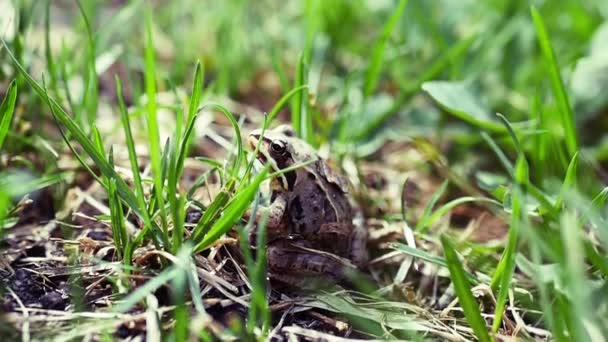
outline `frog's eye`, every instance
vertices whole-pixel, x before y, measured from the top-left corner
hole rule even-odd
[[[279,156],[283,155],[286,151],[286,142],[282,140],[273,140],[270,146],[270,152],[274,155]]]

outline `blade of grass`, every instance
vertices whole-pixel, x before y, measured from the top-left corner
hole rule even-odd
[[[122,258],[125,254],[126,240],[124,232],[126,232],[126,227],[124,223],[124,218],[121,205],[116,190],[116,179],[110,179],[108,183],[108,198],[111,214],[111,227],[116,253],[117,251],[118,258]],[[126,257],[123,262],[127,263]]]
[[[490,198],[480,197],[465,196],[450,201],[444,204],[434,212],[425,217],[423,221],[419,221],[418,225],[421,227],[419,232],[423,232],[429,227],[436,221],[448,212],[454,208],[462,204],[472,202],[483,202],[492,203],[502,207],[502,203]]]
[[[577,136],[574,115],[566,92],[553,47],[541,15],[533,5],[530,10],[534,23],[539,44],[546,64],[550,68],[548,69],[554,96],[559,108],[559,112],[561,116],[561,123],[564,130],[567,149],[571,159],[578,149]]]
[[[51,0],[46,0],[45,21],[45,51],[47,67],[49,71],[51,84],[51,88],[55,91],[55,94],[58,94],[57,90],[58,88],[57,75],[57,71],[56,67],[52,53],[51,46],[51,41],[50,36],[51,32],[50,23],[50,14]]]
[[[266,283],[265,279],[266,275],[265,269],[266,257],[266,227],[268,216],[268,212],[264,211],[260,217],[259,222],[254,223],[254,220],[250,220],[247,225],[248,231],[252,230],[254,224],[258,224],[256,234],[257,239],[256,246],[256,255],[255,262],[248,242],[249,240],[244,229],[239,229],[239,239],[240,245],[245,261],[252,288],[250,308],[248,314],[247,330],[251,336],[257,326],[261,322],[263,334],[266,333],[268,326],[268,302],[265,296],[266,292]],[[258,200],[255,200],[251,216],[255,218],[258,208]]]
[[[530,273],[538,288],[539,296],[539,303],[543,313],[543,320],[549,330],[553,331],[553,337],[558,341],[563,341],[564,339],[560,338],[565,330],[561,328],[557,328],[550,296],[551,291],[551,287],[547,286],[542,278],[541,272],[540,271]],[[522,231],[525,235],[523,237],[530,242],[530,255],[535,267],[538,268],[543,264],[541,243],[543,243],[538,231],[533,228],[530,224],[528,217],[525,214],[522,218]]]
[[[153,226],[147,208],[145,201],[145,197],[137,156],[135,149],[135,145],[129,116],[124,100],[122,85],[120,80],[116,75],[115,79],[117,96],[122,125],[123,126],[130,163],[136,194],[136,200],[138,205],[139,211],[143,213],[142,219],[144,223],[144,227],[133,240],[133,249],[137,246]],[[162,232],[154,232],[158,234]]]
[[[511,162],[500,148],[494,139],[492,139],[490,135],[485,132],[480,132],[481,136],[486,142],[492,150],[496,155],[503,166],[509,175],[513,176],[513,170],[514,168]]]
[[[585,253],[586,257],[591,263],[593,265],[602,273],[604,277],[608,277],[608,258],[604,255],[599,253],[590,241],[584,241]]]
[[[567,191],[572,191],[576,190],[576,184],[578,161],[578,152],[575,152],[568,166],[564,180],[560,191],[554,205],[555,210],[557,211],[561,210],[562,206],[564,202],[564,196]]]
[[[323,13],[321,11],[321,0],[305,0],[306,33],[303,55],[307,61],[311,61],[313,47],[313,43],[316,35],[320,28]]]
[[[81,115],[82,111],[79,107],[76,106],[74,102],[69,88],[68,81],[67,64],[70,59],[67,47],[64,40],[62,40],[60,57],[61,59],[59,63],[59,69],[61,80],[61,86],[62,88],[69,106],[69,108],[74,118],[74,121],[84,127],[85,123],[84,123]]]
[[[312,118],[308,114],[308,87],[301,89],[294,97],[292,104],[291,122],[297,135],[304,140],[310,143],[312,142],[312,133],[310,129],[312,125]],[[294,88],[307,84],[307,61],[304,53],[300,54],[300,55],[297,67]]]
[[[211,228],[213,223],[219,216],[229,201],[234,188],[234,180],[230,180],[222,190],[216,194],[213,200],[206,209],[200,219],[196,226],[192,231],[192,235],[191,240],[196,244],[200,243]]]
[[[62,173],[44,176],[34,179],[30,179],[24,178],[25,176],[21,174],[0,174],[0,189],[3,189],[3,193],[10,197],[15,197],[22,196],[28,193],[50,186],[66,179],[71,174],[68,172],[64,172]]]
[[[52,105],[47,101],[50,101],[46,88],[44,88],[46,98],[45,99],[49,104],[49,108],[55,123],[62,138],[74,156],[78,161],[83,168],[100,184],[105,187],[105,183],[91,168],[83,159],[72,145],[72,144],[67,136],[70,133],[65,134],[61,126],[60,120],[57,113]],[[99,149],[97,144],[95,143],[96,148],[99,154]],[[101,153],[100,155],[102,158],[103,156]]]
[[[448,238],[442,234],[441,240],[447,264],[451,277],[452,282],[467,321],[478,339],[483,342],[489,342],[493,340],[488,333],[485,322],[481,315],[478,304],[471,291],[471,287],[457,254]]]
[[[283,92],[287,91],[289,88],[289,81],[285,69],[281,64],[281,55],[278,48],[274,45],[271,44],[271,60],[273,68],[279,80],[279,83]]]
[[[158,206],[163,234],[164,249],[170,250],[167,216],[165,209],[165,200],[163,194],[164,186],[161,159],[160,137],[157,116],[156,91],[156,74],[154,46],[152,31],[152,16],[151,9],[148,5],[145,10],[145,44],[144,48],[145,62],[145,69],[144,73],[147,102],[147,116],[146,116],[149,150],[154,182],[154,193]]]
[[[527,162],[524,156],[520,155],[516,164],[515,169],[514,176],[516,184],[513,189],[512,202],[512,210],[511,223],[509,229],[507,245],[503,253],[502,257],[494,274],[490,286],[494,291],[499,286],[499,292],[497,298],[493,324],[492,328],[493,332],[497,332],[501,324],[508,293],[510,287],[515,266],[515,260],[522,217],[525,215],[525,195],[521,186],[528,183],[529,175]]]
[[[173,265],[168,267],[155,277],[151,279],[131,293],[121,302],[115,306],[113,311],[123,313],[129,310],[138,303],[142,301],[145,297],[152,293],[165,284],[166,284],[176,277],[182,271]]]
[[[169,148],[168,164],[167,169],[168,174],[167,183],[167,193],[173,226],[172,236],[173,238],[173,243],[172,250],[175,255],[181,247],[183,241],[184,227],[184,222],[182,219],[182,214],[181,210],[184,209],[184,198],[178,188],[179,179],[177,175],[179,166],[177,164],[177,150],[178,142],[176,138],[172,144],[168,144]]]
[[[415,231],[418,232],[422,231],[425,228],[424,225],[431,213],[434,207],[440,198],[446,190],[448,185],[448,181],[446,179],[441,185],[433,194],[425,207],[421,216],[415,228]]]
[[[500,114],[501,113],[496,113],[496,116],[500,119],[510,135],[516,150],[517,154],[519,155],[523,154],[523,150],[515,132],[511,124],[504,115]]]
[[[184,162],[188,154],[191,140],[191,136],[194,129],[194,124],[196,119],[197,111],[201,101],[203,87],[204,73],[204,68],[200,61],[197,61],[194,74],[194,78],[190,100],[188,108],[188,115],[186,121],[186,128],[185,133],[182,139],[182,144],[177,163],[177,178],[181,178]]]
[[[540,204],[542,210],[538,210],[541,214],[546,215],[553,219],[557,217],[558,212],[555,208],[554,200],[550,198],[540,189],[528,180],[520,185],[523,189],[535,198]],[[497,116],[508,132],[512,140],[518,155],[523,156],[524,152],[518,139],[514,129],[506,117],[497,112]],[[513,172],[511,173],[513,177],[515,176]]]
[[[238,178],[237,174],[240,170],[241,165],[244,152],[243,151],[243,146],[241,136],[241,132],[238,124],[235,118],[231,112],[226,108],[219,104],[213,103],[209,103],[202,106],[198,111],[199,112],[203,111],[210,107],[218,110],[223,113],[230,122],[233,127],[235,131],[235,136],[237,148],[235,159],[231,169],[231,173],[233,177]]]
[[[256,244],[256,251],[257,251],[255,268],[253,269],[252,296],[252,302],[255,303],[260,319],[262,326],[262,336],[266,335],[271,323],[271,315],[268,304],[268,299],[266,296],[267,291],[266,278],[266,254],[267,252],[266,237],[267,215],[263,215],[258,223],[257,239]]]
[[[243,179],[249,179],[250,173],[253,168],[254,163],[258,155],[260,148],[262,140],[263,139],[259,139],[257,144],[256,145],[254,150],[251,154],[251,158],[247,166],[244,174]],[[265,116],[264,118],[262,127],[260,135],[261,136],[263,137],[265,133],[268,126],[268,116]],[[240,188],[245,184],[245,182],[241,182],[239,189]]]
[[[235,195],[227,205],[223,214],[213,225],[209,231],[204,237],[202,241],[196,245],[194,252],[197,253],[207,248],[218,238],[232,228],[233,225],[239,220],[254,198],[262,181],[264,180],[269,169],[267,165],[254,179],[249,185]]]
[[[190,312],[188,307],[186,304],[186,294],[189,287],[191,263],[192,265],[190,248],[180,248],[176,253],[176,265],[181,272],[177,273],[175,277],[171,281],[172,288],[171,295],[173,302],[176,307],[174,313],[175,324],[173,330],[175,341],[184,341],[188,340],[188,328],[190,324]],[[194,296],[195,293],[190,293],[190,296]]]
[[[308,85],[299,85],[291,90],[278,100],[275,105],[272,109],[267,115],[268,119],[268,124],[272,123],[272,122],[276,117],[287,102],[290,99],[299,92],[303,91],[306,88],[308,88]]]
[[[0,187],[0,239],[4,239],[5,230],[5,226],[7,219],[9,215],[10,203],[10,199],[6,190],[1,186]]]
[[[401,0],[384,26],[382,32],[378,38],[372,49],[369,66],[368,66],[364,83],[364,97],[368,97],[375,91],[382,68],[383,64],[383,58],[387,43],[391,34],[405,11],[408,1],[406,0]]]
[[[86,108],[88,123],[88,129],[91,129],[95,122],[97,114],[98,104],[98,76],[95,68],[96,48],[95,38],[93,36],[92,28],[88,17],[84,8],[82,5],[80,0],[76,0],[77,4],[85,25],[87,40],[87,70],[85,74],[85,82],[84,91],[81,108]]]
[[[586,265],[584,260],[585,256],[584,247],[581,239],[582,235],[575,216],[572,212],[566,211],[563,215],[560,223],[561,229],[561,235],[565,253],[563,260],[563,275],[567,290],[568,290],[570,311],[573,316],[571,322],[570,337],[576,341],[590,341],[604,338],[601,336],[592,336],[594,331],[600,332],[601,330],[597,325],[593,314],[594,310],[591,306],[589,291],[582,291],[581,289],[589,288],[585,271]]]
[[[448,264],[444,258],[431,254],[423,250],[409,246],[405,244],[399,243],[393,243],[389,246],[395,250],[399,251],[406,254],[428,262],[442,267],[448,268]],[[465,271],[468,281],[474,284],[480,283],[474,275],[470,273]]]
[[[0,150],[2,149],[4,141],[9,131],[13,116],[17,97],[17,88],[16,81],[12,80],[7,90],[6,95],[0,105]]]

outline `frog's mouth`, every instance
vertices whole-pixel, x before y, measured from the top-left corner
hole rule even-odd
[[[264,140],[263,139],[260,145],[260,148],[257,153],[256,157],[262,164],[266,164],[268,162],[268,158],[262,151],[266,150],[268,146],[265,146],[269,144],[268,143]],[[260,139],[260,135],[258,134],[251,134],[248,138],[248,142],[252,150],[255,151],[256,148]]]

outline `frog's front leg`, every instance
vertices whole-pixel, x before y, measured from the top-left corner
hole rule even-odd
[[[265,211],[267,212],[267,218],[265,228],[266,226],[267,241],[271,241],[276,238],[288,235],[286,218],[285,214],[287,206],[287,197],[285,193],[280,193],[275,196],[270,206],[270,207],[257,210],[255,214],[255,224],[249,235],[249,239],[250,245],[255,246],[256,244],[258,226]]]

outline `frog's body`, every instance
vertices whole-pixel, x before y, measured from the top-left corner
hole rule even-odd
[[[249,137],[249,143],[254,148],[261,139],[258,159],[262,162],[271,161],[277,171],[296,166],[304,165],[271,180],[271,206],[267,225],[268,239],[268,263],[270,272],[279,275],[279,279],[292,284],[300,276],[328,276],[335,279],[341,277],[343,266],[361,266],[367,261],[366,241],[367,235],[363,227],[353,225],[353,211],[348,194],[348,183],[322,160],[311,146],[294,136],[293,130],[286,124],[266,132],[262,138],[260,130],[252,132]]]

